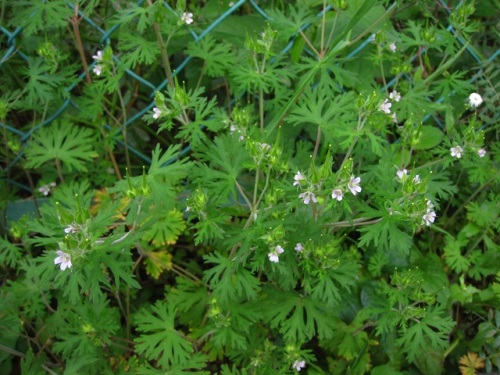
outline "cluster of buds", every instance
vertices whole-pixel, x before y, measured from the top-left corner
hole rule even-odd
[[[324,182],[331,179],[331,170],[332,166],[331,159],[328,155],[326,160],[322,167],[317,171],[313,169],[313,175],[311,179],[306,178],[299,170],[294,177],[293,186],[297,186],[304,190],[298,195],[304,204],[324,202],[324,198],[315,194],[320,194],[323,189]],[[356,177],[352,174],[353,164],[352,159],[348,159],[337,173],[334,179],[333,188],[330,193],[332,198],[333,199],[339,202],[343,200],[345,193],[348,192],[355,196],[363,190],[360,185],[361,181],[361,177]]]
[[[92,56],[93,60],[94,60],[93,73],[97,75],[97,76],[101,76],[102,74],[106,69],[108,67],[112,66],[113,62],[113,53],[110,47],[109,46],[102,50],[98,50],[95,55]]]
[[[484,132],[481,130],[475,130],[480,126],[477,122],[477,117],[473,116],[470,121],[468,126],[464,132],[462,141],[461,141],[450,148],[450,155],[455,158],[460,159],[465,152],[468,151],[477,154],[481,159],[486,155],[486,151],[483,147],[484,141]],[[474,108],[473,101],[476,105],[480,105],[482,102],[482,98],[477,94],[473,93],[470,97],[471,107],[472,105]],[[476,94],[478,98],[474,97]]]
[[[58,265],[62,271],[72,267],[75,259],[82,256],[91,249],[91,238],[88,229],[91,223],[89,210],[84,208],[81,203],[81,198],[75,194],[76,211],[72,212],[65,208],[58,202],[56,202],[56,208],[59,221],[65,234],[64,240],[58,243],[59,248],[56,252],[57,257],[54,260],[54,264]]]
[[[435,222],[436,216],[433,203],[428,199],[424,197],[427,187],[426,181],[421,179],[420,175],[409,172],[406,168],[397,169],[396,176],[396,180],[402,185],[401,190],[403,196],[395,200],[388,208],[389,213],[392,215],[402,215],[412,220],[417,226],[422,225],[426,225],[428,226]]]

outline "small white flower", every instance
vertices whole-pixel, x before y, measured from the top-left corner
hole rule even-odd
[[[73,233],[77,233],[78,231],[78,227],[74,224],[70,224],[69,226],[64,229],[64,231],[66,234]]]
[[[238,138],[239,143],[240,142],[246,138],[242,135]]]
[[[65,253],[60,250],[58,250],[57,253],[58,257],[54,259],[54,263],[56,264],[60,264],[60,268],[63,272],[66,268],[71,268],[72,266],[71,258],[70,255]]]
[[[191,207],[190,206],[186,206],[185,212],[187,212],[191,211]]]
[[[47,185],[45,185],[38,188],[38,191],[44,195],[45,196],[47,196],[50,192],[51,191],[49,186]]]
[[[305,249],[304,248],[303,245],[301,243],[297,243],[294,249],[296,250],[294,251],[301,252]]]
[[[258,144],[263,152],[264,152],[268,151],[271,147],[271,145],[265,143],[261,143],[259,142],[256,144]]]
[[[353,178],[355,177],[353,176],[352,175],[349,184],[348,182],[348,187],[351,192],[353,195],[357,195],[357,193],[361,192],[362,189],[361,188],[359,185],[360,181],[361,181],[360,177]]]
[[[451,155],[452,157],[461,158],[462,154],[465,151],[459,146],[455,146],[457,147],[453,147],[450,149]]]
[[[433,203],[429,200],[427,200],[427,206],[428,210],[432,210],[434,207]]]
[[[98,62],[102,61],[103,57],[103,52],[102,50],[98,50],[95,56],[94,54],[92,57],[96,62]]]
[[[234,1],[230,1],[228,5],[229,7],[233,7],[235,5]]]
[[[38,188],[38,191],[44,195],[45,196],[46,196],[51,193],[52,189],[52,188],[56,187],[56,183],[55,182],[51,182],[51,183],[42,186]]]
[[[401,169],[397,171],[396,174],[399,180],[401,180],[406,179],[408,171],[406,170],[408,169]]]
[[[400,92],[399,94],[396,90],[395,90],[391,92],[389,96],[390,98],[391,99],[397,101],[395,102],[399,102],[401,98]]]
[[[421,183],[421,180],[419,175],[415,175],[415,177],[413,179],[413,183],[417,184]]]
[[[396,44],[397,43],[393,42],[389,45],[389,49],[393,52],[396,52],[397,46],[396,48]]]
[[[305,180],[305,178],[301,173],[299,170],[296,175],[294,177],[294,181],[293,186],[299,186],[301,182]]]
[[[159,108],[155,107],[154,106],[153,111],[154,112],[153,117],[154,119],[158,119],[162,114],[162,112]]]
[[[390,114],[390,107],[392,106],[392,102],[391,104],[388,99],[385,99],[383,103],[379,106],[379,110],[387,114]]]
[[[337,201],[342,201],[343,197],[343,193],[341,189],[334,189],[332,193],[332,197],[333,199],[337,199]]]
[[[484,149],[479,149],[477,152],[479,157],[482,158],[486,155],[486,150]]]
[[[181,20],[188,25],[192,23],[193,23],[193,14],[191,13],[184,12],[181,17]]]
[[[95,65],[93,68],[93,72],[98,76],[100,76],[102,72],[102,66],[100,65]]]
[[[477,93],[471,93],[469,97],[469,103],[471,107],[475,108],[482,104],[483,100],[481,96]]]
[[[268,255],[270,261],[275,263],[279,262],[279,254],[283,253],[284,251],[284,249],[279,245],[277,246],[276,246],[274,250],[271,251]]]
[[[293,367],[296,371],[300,372],[302,368],[304,368],[306,364],[304,360],[296,360],[293,365]]]
[[[397,124],[398,122],[397,116],[395,112],[393,112],[393,114],[391,116],[393,123]]]
[[[230,132],[233,132],[237,130],[234,124],[230,124]]]
[[[315,194],[309,191],[306,191],[306,192],[299,194],[299,198],[303,199],[303,203],[305,204],[309,204],[311,199],[315,203],[317,203],[317,200]]]
[[[427,209],[427,211],[425,215],[423,216],[423,220],[427,226],[430,226],[431,223],[434,223],[436,217],[436,213],[430,209]]]

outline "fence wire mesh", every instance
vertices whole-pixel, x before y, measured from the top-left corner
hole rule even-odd
[[[9,133],[10,137],[15,137],[21,145],[25,146],[34,133],[58,119],[71,109],[73,111],[80,111],[75,99],[80,94],[79,87],[97,63],[94,61],[85,72],[83,68],[77,79],[69,86],[64,88],[66,99],[41,120],[36,120],[29,130],[23,131],[7,121],[0,124],[0,128]],[[189,28],[189,37],[196,43],[211,34],[221,24],[230,17],[236,17],[240,8],[245,6],[245,12],[252,12],[265,21],[272,22],[272,18],[266,12],[255,0],[241,0],[228,3],[227,8],[221,10],[217,18],[203,28]],[[3,52],[0,61],[0,71],[4,70],[2,74],[9,74],[4,69],[7,63],[13,59],[18,63],[28,64],[30,57],[35,56],[35,51],[26,51],[19,47],[19,41],[23,36],[26,25],[10,29],[6,26],[0,26],[0,40]],[[125,74],[148,91],[150,100],[143,108],[136,112],[126,120],[125,126],[129,127],[140,120],[143,115],[152,110],[155,105],[154,97],[156,92],[165,89],[168,83],[167,78],[158,83],[147,79],[131,69],[125,69]],[[123,25],[123,23],[117,23],[110,27],[103,28],[103,22],[93,19],[85,14],[80,10],[76,9],[78,15],[84,23],[95,31],[99,38],[98,48],[111,44],[114,36]],[[500,49],[493,52],[486,59],[481,60],[476,50],[466,43],[462,37],[457,36],[457,40],[465,47],[467,51],[480,67],[487,65],[496,59],[500,53]],[[116,142],[138,157],[145,163],[150,163],[151,159],[143,152],[117,139]],[[373,40],[373,35],[369,35],[356,49],[349,53],[348,58],[354,58],[364,50]],[[186,56],[173,70],[175,76],[181,73],[193,60],[193,56]],[[5,167],[4,171],[8,171],[18,164],[23,157],[22,148],[17,156]],[[439,0],[440,5],[450,14],[462,5],[462,1],[451,7],[442,0]],[[13,180],[8,180],[9,183],[27,191],[31,191],[30,187]],[[448,20],[448,25],[443,25],[448,32],[455,35],[456,31]],[[282,52],[287,53],[293,46],[293,37]],[[170,12],[176,12],[167,2],[163,2],[163,6]],[[117,64],[121,64],[120,57],[115,53],[112,58]],[[438,117],[432,116],[436,124],[443,128],[443,125]],[[133,4],[138,7],[147,5],[145,1],[141,0]],[[75,5],[68,1],[66,6],[75,12]],[[481,70],[471,79],[472,83],[481,76]],[[322,11],[316,17],[322,17],[324,11],[329,11],[330,7]],[[397,78],[387,83],[387,87],[391,87]],[[311,24],[304,24],[301,29],[306,30]],[[115,130],[114,135],[119,138],[120,130]],[[183,153],[189,152],[189,146],[185,146]],[[106,123],[105,127],[110,130],[112,126]],[[410,76],[404,75],[404,79],[411,80]],[[428,121],[431,116],[426,116],[423,121]],[[411,61],[417,58],[416,54],[411,57]],[[420,50],[420,54],[425,54],[426,50]],[[437,102],[441,102],[445,98],[440,98]],[[397,6],[394,2],[391,7]],[[25,21],[29,24],[30,20]]]

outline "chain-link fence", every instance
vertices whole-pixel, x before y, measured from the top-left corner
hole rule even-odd
[[[82,70],[77,81],[64,89],[68,96],[57,109],[45,115],[44,119],[38,121],[27,131],[22,131],[8,122],[0,123],[0,127],[12,137],[17,138],[20,144],[25,145],[32,135],[40,129],[50,124],[70,109],[78,111],[78,107],[74,99],[78,94],[76,89],[85,79],[87,72]],[[273,22],[271,18],[255,0],[242,0],[235,2],[229,2],[225,8],[221,8],[219,16],[198,34],[190,28],[189,34],[194,42],[198,42],[208,35],[229,17],[237,17],[241,7],[245,7],[245,12],[251,12],[267,21]],[[0,61],[0,72],[11,58],[15,58],[27,64],[34,51],[24,51],[19,46],[18,40],[23,36],[23,26],[12,29],[6,26],[0,26],[0,39],[2,47],[2,55]],[[124,71],[130,79],[136,81],[150,92],[150,102],[140,110],[136,112],[126,120],[125,126],[129,127],[140,120],[142,116],[155,106],[154,98],[155,92],[164,89],[168,83],[166,79],[159,84],[148,81],[129,68]],[[103,29],[99,23],[78,10],[79,17],[100,36],[100,45],[105,46],[111,43],[113,36],[122,25],[116,24],[107,29]],[[498,57],[500,50],[495,51],[483,61],[471,46],[458,35],[457,40],[465,47],[472,58],[476,60],[479,67],[486,66]],[[117,140],[117,142],[141,159],[146,163],[150,162],[149,158],[142,152],[129,145]],[[354,58],[373,40],[373,36],[368,36],[358,47],[349,54],[348,58]],[[192,61],[192,56],[187,56],[173,70],[175,75],[181,73]],[[439,5],[450,14],[453,10],[462,6],[462,2],[450,6],[442,0],[438,0]],[[8,171],[18,164],[22,157],[22,147],[17,156],[7,164],[4,170]],[[13,180],[8,180],[9,183],[27,191],[32,191],[29,187]],[[455,31],[451,24],[443,25],[449,33],[456,35]],[[292,48],[293,40],[283,49],[284,54]],[[164,1],[164,7],[170,12],[176,11]],[[120,65],[120,57],[114,54],[113,58],[116,63]],[[74,5],[68,1],[66,6],[75,11]],[[474,75],[473,81],[481,77],[481,71]],[[147,5],[141,0],[136,3],[138,7]],[[443,126],[439,118],[433,117],[437,124]],[[95,62],[87,68],[90,72],[96,63]],[[311,25],[305,24],[301,29],[306,30]],[[387,83],[388,88],[393,85],[394,80]],[[120,131],[116,129],[115,134],[119,135]],[[419,54],[426,53],[422,49]],[[107,129],[111,129],[110,125],[106,125]],[[322,12],[316,16],[322,17]],[[391,4],[392,8],[398,4]],[[404,79],[411,79],[408,75]],[[185,147],[184,152],[190,150]],[[418,58],[416,54],[412,59]],[[6,74],[5,70],[2,74]]]

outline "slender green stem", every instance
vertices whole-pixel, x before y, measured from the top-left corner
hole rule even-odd
[[[65,181],[62,173],[62,169],[60,161],[58,158],[55,158],[55,163],[57,172],[60,179],[63,184]]]
[[[383,66],[382,53],[380,45],[377,46],[377,47],[379,63],[380,67],[381,75],[384,87],[387,92],[387,85]]]
[[[299,32],[300,34],[304,39],[307,44],[313,51],[318,58],[319,59],[321,59],[321,55],[312,44],[310,41],[301,29],[299,29]]]
[[[325,51],[324,45],[325,46],[324,42],[325,38],[326,20],[326,10],[327,2],[328,1],[324,0],[323,5],[323,9],[321,25],[321,33],[320,50],[321,56],[320,54],[321,59],[324,55]]]
[[[384,218],[379,218],[371,220],[368,219],[370,218],[360,218],[350,221],[343,221],[332,223],[330,223],[324,224],[324,226],[336,228],[334,227],[350,227],[359,226],[370,225],[375,224],[381,221]]]
[[[313,153],[313,157],[312,158],[313,162],[315,161],[319,147],[319,146],[321,142],[321,128],[318,124],[318,127],[316,141]]]
[[[333,34],[336,27],[336,25],[338,18],[339,12],[338,10],[335,14],[334,21],[331,29],[330,34],[327,41],[326,46],[328,46],[330,45],[333,38]]]
[[[256,175],[254,187],[253,200],[253,204],[252,206],[254,207],[257,200],[258,184],[259,182],[260,170],[257,166],[256,173]]]
[[[343,164],[348,160],[359,137],[360,136],[356,135],[351,143],[351,144],[343,160],[342,164]],[[358,123],[357,127],[356,132],[358,132],[363,128],[365,123],[366,123],[367,117],[362,117],[360,114],[358,118]]]
[[[161,31],[160,25],[154,21],[153,26],[156,36],[158,45],[159,45],[162,62],[168,82],[168,84],[171,88],[175,87],[167,50],[167,45],[164,41]],[[147,0],[148,6],[153,6],[152,2],[151,0]]]
[[[247,204],[250,210],[252,210],[252,205],[244,191],[241,186],[238,182],[237,180],[236,182],[236,186],[242,196]]]
[[[126,159],[126,163],[128,168],[131,169],[130,159],[129,152],[127,144],[127,121],[126,108],[123,96],[121,92],[120,88],[118,88],[117,93],[119,99],[120,105],[122,112],[123,121],[120,124],[121,129],[122,131],[124,146]]]

